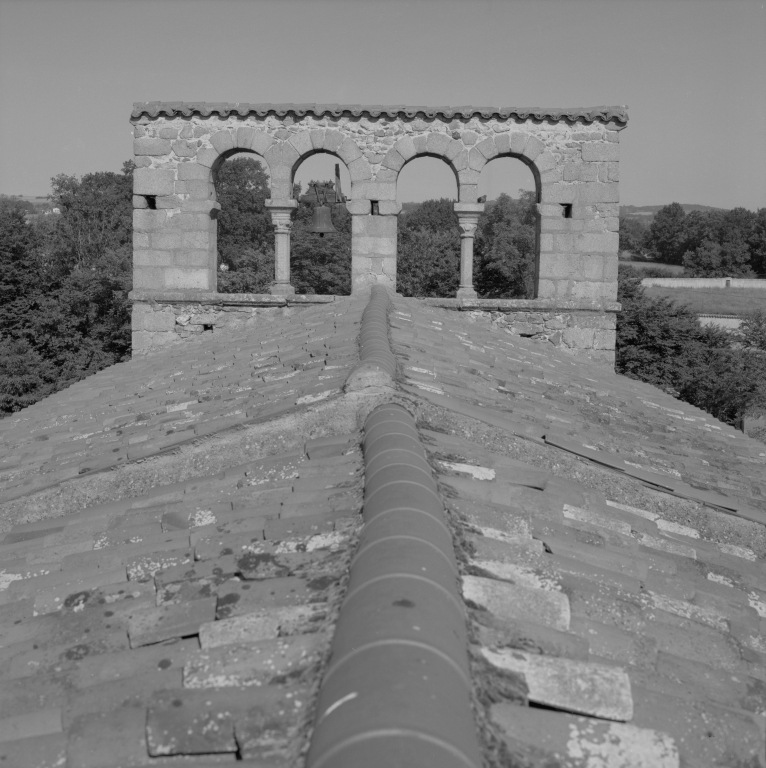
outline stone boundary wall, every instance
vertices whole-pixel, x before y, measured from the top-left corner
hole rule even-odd
[[[712,325],[727,330],[738,330],[744,319],[735,315],[721,315],[701,314],[697,316],[700,325],[705,326]]]
[[[290,282],[290,231],[297,202],[292,196],[295,171],[302,161],[319,151],[332,154],[347,166],[352,181],[347,207],[352,216],[352,294],[378,283],[395,291],[397,239],[397,180],[402,167],[419,155],[444,160],[455,175],[459,200],[454,204],[461,230],[460,286],[457,297],[475,299],[472,275],[473,238],[483,206],[477,199],[480,173],[487,163],[497,157],[515,157],[531,168],[537,192],[536,300],[587,301],[605,305],[616,300],[619,200],[619,133],[628,123],[624,107],[558,109],[385,107],[181,103],[136,103],[131,120],[134,126],[134,291],[154,295],[157,302],[171,306],[166,293],[217,295],[217,228],[216,173],[227,157],[245,151],[259,156],[269,171],[271,196],[267,203],[275,229],[275,279],[270,293],[287,297],[295,292]],[[137,352],[157,339],[147,327],[147,311],[137,309],[134,348]]]
[[[751,279],[727,277],[719,278],[643,278],[640,284],[644,287],[681,288],[697,289],[714,288],[750,288],[766,290],[766,279]]]
[[[214,297],[186,296],[172,293],[162,296],[153,296],[134,292],[132,311],[133,344],[132,355],[136,356],[207,333],[219,333],[246,328],[256,329],[276,315],[293,312],[310,305],[321,303],[333,303],[334,297],[297,295],[286,297],[252,294],[219,294]]]
[[[428,304],[454,310],[468,312],[473,316],[486,318],[511,334],[546,342],[572,354],[614,366],[616,337],[616,316],[622,305],[616,302],[600,305],[584,302],[538,302],[526,300],[492,300],[488,299],[469,301],[434,299],[425,299]]]

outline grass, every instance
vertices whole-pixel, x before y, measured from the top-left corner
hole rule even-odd
[[[760,308],[766,310],[766,289],[730,288],[718,288],[696,289],[648,287],[644,289],[647,296],[653,298],[667,297],[678,304],[688,304],[696,314],[744,315]]]

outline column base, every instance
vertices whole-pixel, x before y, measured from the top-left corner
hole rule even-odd
[[[478,297],[477,291],[472,288],[462,287],[457,290],[456,297],[459,299],[474,299]]]
[[[270,291],[271,295],[295,295],[295,288],[289,283],[276,283],[271,286]]]

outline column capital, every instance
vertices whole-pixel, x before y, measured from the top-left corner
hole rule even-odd
[[[273,211],[285,210],[290,211],[298,208],[298,201],[294,199],[267,199],[265,202],[265,207]]]

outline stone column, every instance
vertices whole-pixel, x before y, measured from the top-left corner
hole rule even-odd
[[[372,214],[371,199],[351,199],[345,204],[352,216],[352,295],[368,290],[371,285],[382,284],[394,292],[396,282],[397,215],[401,209],[401,205],[391,200],[381,200],[377,202],[376,215]],[[358,187],[352,186],[352,192]]]
[[[477,293],[473,286],[473,250],[474,238],[479,216],[484,210],[484,203],[459,203],[454,203],[454,209],[458,216],[458,220],[461,233],[460,284],[457,294],[457,298],[477,298]]]
[[[270,293],[276,295],[291,295],[296,292],[290,281],[290,235],[292,227],[292,213],[298,206],[298,200],[268,200],[264,203],[271,213],[272,222],[275,228],[275,283],[271,288]]]

